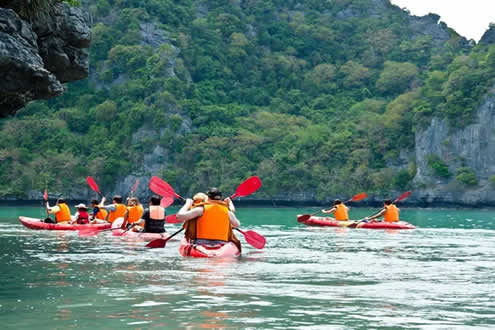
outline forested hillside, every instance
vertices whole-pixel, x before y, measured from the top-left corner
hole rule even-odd
[[[94,176],[108,192],[130,177],[161,176],[184,195],[215,185],[229,191],[245,178],[256,173],[265,183],[257,198],[320,200],[330,196],[347,196],[358,191],[383,192],[409,189],[416,172],[416,160],[411,155],[415,142],[414,132],[429,123],[433,117],[447,118],[454,128],[462,128],[471,123],[482,98],[495,82],[495,45],[474,45],[443,24],[438,24],[439,16],[414,17],[385,0],[89,0],[81,4],[89,12],[92,26],[89,79],[68,85],[65,95],[46,102],[33,102],[14,117],[2,121],[0,135],[0,197],[26,198],[31,190],[40,191],[45,188],[71,196],[81,196],[87,175]],[[431,168],[442,176],[442,161],[431,157]]]

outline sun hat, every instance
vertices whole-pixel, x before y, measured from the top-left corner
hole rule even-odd
[[[75,206],[75,208],[76,208],[80,209],[78,208],[88,209],[88,208],[85,204],[81,203]]]

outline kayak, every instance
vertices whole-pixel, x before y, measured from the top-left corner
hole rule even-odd
[[[45,223],[40,221],[42,219],[19,216],[19,220],[25,227],[36,230],[79,230],[87,228],[96,228],[100,230],[107,229],[111,227],[111,223],[99,224],[76,224],[72,225],[68,224],[63,224]]]
[[[127,231],[126,231],[122,229],[115,229],[117,230],[112,230],[112,235],[115,236],[120,236],[128,238],[133,240],[146,241],[152,241],[156,239],[164,239],[169,238],[170,234],[166,232],[162,233],[155,233],[135,232],[131,230]]]
[[[379,229],[415,229],[416,227],[406,222],[388,222],[378,221],[362,222],[350,220],[348,221],[338,221],[332,218],[326,217],[322,217],[312,216],[307,220],[300,223],[310,226],[318,226],[341,227],[347,227],[351,226],[351,228]]]
[[[240,252],[238,248],[234,243],[230,242],[224,243],[226,244],[209,245],[191,244],[188,240],[183,239],[180,244],[179,251],[180,254],[185,257],[208,258],[231,258],[240,256]]]

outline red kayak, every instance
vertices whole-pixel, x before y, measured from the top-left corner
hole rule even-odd
[[[61,224],[47,223],[41,222],[41,219],[20,216],[19,221],[26,227],[31,229],[40,230],[79,230],[87,228],[96,228],[99,230],[107,229],[111,227],[111,223],[99,224],[84,224],[86,225],[78,224],[73,225],[69,224]]]
[[[182,240],[179,248],[179,252],[182,256],[186,257],[207,258],[231,258],[240,256],[240,252],[237,246],[233,242],[228,242],[224,244],[210,245],[206,245],[192,244],[185,239]]]
[[[348,221],[338,221],[332,218],[326,217],[322,217],[312,216],[307,221],[299,222],[309,226],[318,226],[341,227],[359,228],[374,229],[415,229],[416,227],[406,222],[388,222],[378,221],[362,222],[350,220]]]
[[[135,232],[131,230],[127,231],[126,231],[122,229],[118,229],[116,230],[112,230],[112,235],[115,236],[120,236],[128,238],[133,240],[146,241],[152,241],[156,239],[164,239],[169,238],[170,234],[166,232],[162,233],[155,233]]]

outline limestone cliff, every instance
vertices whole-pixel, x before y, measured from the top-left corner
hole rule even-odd
[[[90,39],[90,30],[84,14],[80,9],[71,7],[64,3],[55,3],[48,13],[26,18],[24,9],[29,5],[30,1],[2,1],[0,9],[0,71],[3,79],[0,80],[0,117],[4,117],[15,112],[31,100],[40,99],[45,99],[62,94],[64,89],[61,83],[82,79],[88,76],[88,50]]]
[[[415,144],[417,172],[414,181],[416,186],[415,197],[418,202],[456,203],[469,205],[490,204],[495,204],[494,184],[493,179],[495,171],[495,89],[488,93],[477,112],[475,122],[462,129],[451,129],[446,120],[435,118],[428,127],[416,133]],[[450,175],[438,176],[427,160],[437,156],[447,167]],[[477,183],[467,184],[458,178],[459,169],[467,169],[474,173]]]

